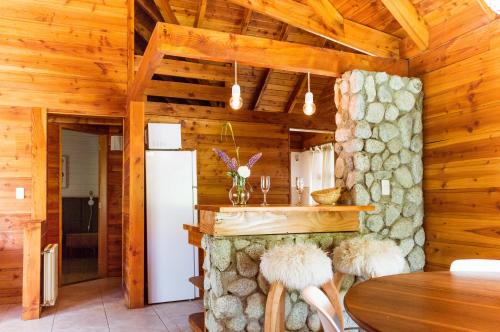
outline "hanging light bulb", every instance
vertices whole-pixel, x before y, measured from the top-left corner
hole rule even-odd
[[[307,73],[308,83],[308,91],[305,95],[305,99],[303,107],[303,113],[309,116],[315,113],[316,109],[316,107],[313,100],[313,94],[310,90],[310,73]]]
[[[237,63],[235,60],[235,69],[234,73],[235,77],[235,82],[232,87],[232,94],[230,99],[229,102],[230,107],[234,110],[238,110],[242,107],[243,103],[243,101],[241,97],[241,89],[237,82]]]

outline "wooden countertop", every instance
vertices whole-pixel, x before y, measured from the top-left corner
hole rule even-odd
[[[266,206],[256,205],[235,206],[229,205],[196,205],[196,209],[201,211],[222,212],[342,212],[351,211],[355,212],[366,211],[370,211],[374,210],[374,206],[339,205],[303,205],[281,204],[271,204]]]
[[[302,206],[290,205],[270,205],[266,206],[254,205],[239,206],[223,205],[199,205],[195,207],[199,210],[199,232],[215,236],[256,235],[279,234],[292,234],[359,231],[358,213],[362,211],[369,211],[374,210],[374,206],[320,205],[306,205]]]

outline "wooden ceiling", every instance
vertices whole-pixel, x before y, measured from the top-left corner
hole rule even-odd
[[[431,29],[442,23],[453,14],[466,10],[472,6],[479,6],[476,0],[279,0],[135,0],[135,42],[136,68],[146,47],[156,22],[162,22],[271,39],[316,46],[354,53],[362,52],[387,57],[408,58],[417,55],[428,46],[429,39],[440,33]],[[162,65],[161,73],[156,74],[152,85],[147,92],[149,100],[181,104],[224,107],[234,80],[232,64],[203,61],[168,56]],[[268,112],[283,112],[294,113],[301,112],[307,81],[306,74],[238,65],[238,82],[241,86],[245,109]],[[311,86],[320,115],[333,109],[333,77],[311,75]],[[331,22],[338,19],[344,29],[337,38],[334,24],[328,30],[322,22]],[[386,40],[388,47],[382,49],[376,42],[360,44],[358,39],[380,38],[382,45]],[[306,28],[313,20],[317,31],[313,34],[296,27]],[[305,20],[299,15],[292,15],[300,10],[310,16]],[[359,50],[342,45],[349,34],[348,44]],[[398,48],[392,48],[395,40]]]

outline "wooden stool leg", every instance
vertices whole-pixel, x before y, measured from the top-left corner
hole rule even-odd
[[[285,289],[283,285],[279,282],[275,282],[271,284],[269,292],[267,297],[265,315],[264,328],[264,332],[283,332],[285,323],[285,311],[284,307],[285,303]]]
[[[341,272],[335,271],[334,274],[334,284],[337,289],[338,290],[340,291],[342,284],[343,281],[346,275],[347,274],[345,274]]]
[[[341,325],[340,327],[342,332],[344,329],[344,325],[343,312],[342,307],[340,301],[340,297],[338,289],[335,285],[333,280],[330,280],[321,286],[322,289],[325,293],[334,307],[336,315],[338,316],[339,321]]]

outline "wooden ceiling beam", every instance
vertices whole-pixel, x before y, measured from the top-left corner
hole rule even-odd
[[[399,23],[420,50],[424,50],[428,48],[429,42],[429,33],[428,28],[424,20],[420,15],[410,0],[381,0],[384,5]]]
[[[300,75],[299,79],[292,92],[285,108],[286,113],[292,113],[293,109],[295,108],[296,102],[298,95],[303,89],[307,80],[307,74],[300,74]]]
[[[159,36],[160,31],[158,28],[158,23],[156,28],[154,29],[143,56],[143,60],[140,65],[136,73],[133,81],[128,93],[128,104],[132,101],[143,101],[145,96],[145,90],[155,72],[161,64],[163,58],[165,53],[161,51]]]
[[[329,17],[338,17],[339,14],[331,12],[320,16],[315,12],[323,8],[327,7],[326,0],[307,0],[309,4],[305,4],[292,0],[229,0],[230,2],[271,17],[314,34],[357,50],[370,55],[391,58],[399,58],[399,49],[400,39],[396,37],[386,33],[363,25],[344,18],[342,31],[338,32],[340,24],[338,20],[325,24]],[[311,6],[312,1],[317,1]]]
[[[290,128],[324,130],[336,130],[333,116],[307,116],[301,113],[294,114],[289,114],[277,112],[256,112],[249,110],[240,110],[237,112],[228,112],[226,108],[222,107],[217,107],[193,105],[174,104],[170,103],[147,102],[145,115],[149,120],[166,116],[182,118],[191,118],[215,120],[244,122],[263,123],[267,123],[285,125]]]
[[[156,6],[152,6],[149,1],[145,0],[135,0],[137,4],[141,7],[143,11],[147,14],[156,22],[163,21],[161,14],[157,8]]]
[[[252,108],[250,108],[254,110],[257,109],[260,103],[271,78],[273,70],[271,69],[267,69],[260,84],[258,89],[255,91],[259,91],[257,96],[252,104]],[[287,39],[289,33],[290,27],[288,24],[284,23],[283,22],[280,32],[279,36],[279,40],[282,41]]]
[[[340,35],[344,34],[344,20],[342,15],[338,11],[332,4],[329,0],[306,0],[307,4],[309,4],[316,14],[322,21],[326,25],[331,27],[335,33],[340,34]]]
[[[490,22],[496,19],[499,15],[492,10],[484,0],[477,0],[477,2],[482,10],[486,15],[488,18],[488,19]]]
[[[151,80],[148,85],[145,91],[146,95],[166,97],[169,98],[176,98],[211,101],[217,101],[224,102],[229,99],[230,89],[225,87],[188,83],[175,82],[169,81]]]
[[[250,23],[252,18],[252,14],[253,14],[252,10],[245,8],[242,21],[241,26],[240,34],[244,35],[248,29]]]
[[[168,23],[175,24],[179,24],[179,23],[172,9],[170,4],[170,0],[154,0],[155,3],[162,16],[164,21]]]
[[[391,74],[408,75],[408,61],[403,59],[392,59],[345,52],[300,44],[257,37],[233,34],[205,29],[201,29],[164,23],[158,23],[155,29],[158,33],[157,50],[167,55],[221,62],[237,62],[251,66],[298,72],[337,77],[346,71],[354,69],[380,71],[385,71]]]
[[[220,65],[216,65],[169,59],[163,59],[159,67],[156,69],[155,74],[170,76],[216,81],[226,82],[232,81],[232,71],[231,67]],[[135,56],[134,67],[136,71],[138,70],[142,60],[143,56]]]
[[[201,27],[202,23],[206,13],[207,4],[207,0],[199,0],[199,3],[197,12],[194,23],[194,27],[196,28]]]

